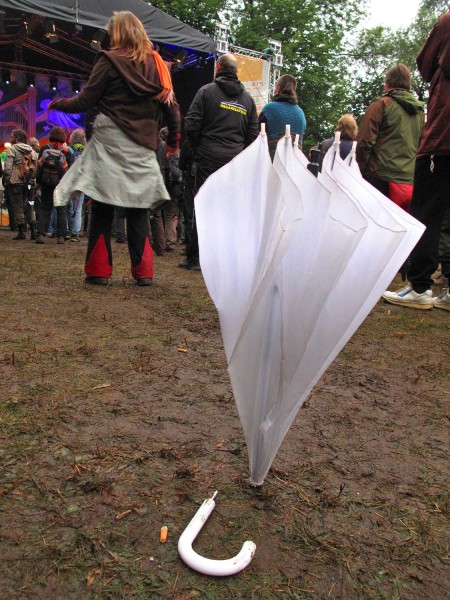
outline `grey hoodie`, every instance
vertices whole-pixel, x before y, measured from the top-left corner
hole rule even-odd
[[[24,154],[30,152],[32,153],[32,157],[35,163],[37,163],[38,156],[31,146],[25,143],[20,142],[20,143],[13,144],[7,152],[3,169],[3,185],[26,185],[27,182],[24,181],[19,178],[19,168],[22,162]]]

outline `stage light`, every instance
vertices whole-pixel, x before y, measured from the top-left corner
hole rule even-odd
[[[49,85],[51,90],[56,91],[57,91],[57,78],[55,77],[51,77],[49,81]]]
[[[90,43],[90,47],[94,50],[97,51],[101,50],[102,44],[106,36],[106,32],[103,30],[98,29],[94,34],[92,39]]]
[[[30,87],[34,87],[35,85],[35,75],[33,74],[27,74],[26,78],[27,82],[27,86]]]
[[[72,89],[73,93],[78,94],[80,90],[80,82],[79,80],[76,80],[72,81]]]
[[[26,35],[30,34],[29,24],[27,20],[25,18],[19,27],[19,33],[22,33]]]
[[[186,57],[187,57],[188,53],[187,51],[183,49],[179,49],[175,55],[174,58],[174,62],[178,64],[182,64]]]
[[[59,38],[57,34],[56,33],[56,28],[54,22],[51,20],[46,19],[44,22],[44,32],[45,36],[49,41],[51,44],[59,42]]]
[[[3,73],[3,80],[6,85],[9,85],[11,81],[11,76],[10,71],[4,70]]]

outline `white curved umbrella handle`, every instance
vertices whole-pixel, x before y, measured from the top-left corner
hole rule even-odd
[[[218,492],[216,491],[212,497],[204,501],[180,537],[178,544],[178,551],[182,559],[188,566],[197,571],[206,575],[219,576],[227,576],[235,574],[244,569],[251,561],[255,553],[256,545],[251,541],[245,541],[239,553],[232,558],[224,560],[215,560],[202,557],[193,550],[192,545],[200,530],[201,530],[215,506],[214,499]]]

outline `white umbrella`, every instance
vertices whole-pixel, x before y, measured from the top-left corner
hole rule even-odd
[[[399,265],[390,263],[390,258],[403,243],[403,250],[397,256],[410,252],[403,241],[406,231],[387,210],[381,210],[377,218],[358,203],[349,190],[327,171],[320,180],[313,177],[288,138],[279,142],[273,166],[269,163],[266,137],[262,134],[254,144],[206,181],[196,198],[196,211],[201,264],[206,284],[219,312],[231,381],[249,452],[251,484],[262,484],[281,443],[298,410],[321,375],[362,321],[381,293],[382,274],[395,273]],[[359,282],[359,273],[370,256],[370,267]],[[356,174],[360,189],[365,187]]]
[[[267,267],[267,263],[272,253],[271,246],[279,237],[281,203],[280,194],[281,182],[272,176],[270,158],[268,154],[266,136],[261,134],[254,143],[223,168],[208,178],[195,198],[195,205],[202,272],[211,297],[217,308],[221,322],[221,327],[227,359],[231,357],[245,319],[249,303],[260,278]],[[249,176],[243,176],[243,167],[248,170]]]

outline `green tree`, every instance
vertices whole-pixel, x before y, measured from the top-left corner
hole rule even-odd
[[[215,21],[219,20],[219,12],[224,9],[227,0],[200,0],[196,1],[190,0],[152,0],[151,4],[155,7],[191,26],[198,30],[213,36],[215,28]]]
[[[354,91],[351,100],[352,109],[357,119],[361,118],[369,104],[382,94],[384,86],[384,77],[388,68],[398,62],[406,64],[411,70],[413,77],[412,85],[419,98],[424,98],[426,94],[426,88],[416,68],[416,58],[431,29],[441,14],[447,10],[447,0],[422,0],[416,17],[411,26],[394,31],[389,28],[379,27],[363,30],[359,36],[351,53],[353,60]]]
[[[363,17],[367,0],[200,0],[155,0],[152,4],[171,15],[196,28],[213,35],[216,20],[228,21],[236,46],[261,51],[267,47],[269,38],[281,41],[284,60],[283,73],[291,73],[297,78],[300,103],[306,114],[308,125],[304,145],[311,146],[332,132],[339,116],[350,109],[348,97],[349,84],[347,59],[344,55],[349,34]]]
[[[344,52],[348,35],[356,26],[364,14],[366,0],[240,0],[229,5],[225,15],[229,19],[237,45],[261,51],[267,47],[269,38],[281,41],[284,60],[283,73],[290,73],[297,78],[300,103],[305,112],[308,124],[304,143],[307,147],[317,142],[332,131],[339,116],[349,108],[348,97],[348,72],[346,61],[342,56]]]

